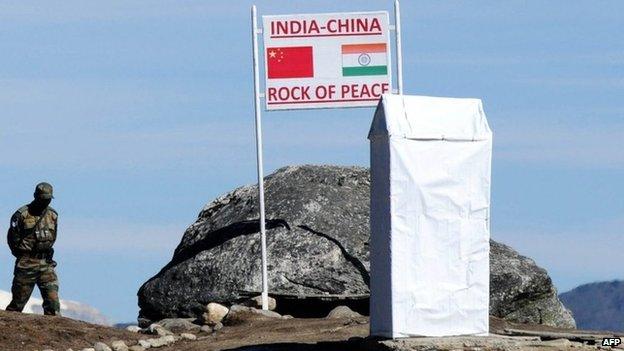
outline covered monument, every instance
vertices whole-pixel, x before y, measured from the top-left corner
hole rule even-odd
[[[376,111],[369,135],[371,143],[371,239],[370,250],[371,278],[371,334],[385,337],[434,336],[488,333],[490,232],[489,225],[492,135],[480,100],[416,96],[384,95]]]

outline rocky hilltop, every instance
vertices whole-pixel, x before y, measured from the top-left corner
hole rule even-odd
[[[624,332],[624,281],[616,281],[600,282],[582,285],[570,291],[561,294],[560,297],[566,307],[568,307],[573,312],[579,328],[602,330],[610,330]]]
[[[269,281],[272,295],[277,298],[282,313],[322,315],[337,304],[345,304],[366,314],[369,279],[369,195],[370,179],[368,169],[356,167],[318,166],[293,166],[280,169],[265,179],[268,248],[269,256]],[[197,317],[209,302],[232,304],[260,292],[260,242],[257,201],[257,186],[244,186],[222,196],[207,205],[200,213],[197,221],[187,229],[170,262],[159,273],[144,284],[138,293],[141,318],[154,321],[168,317]],[[575,327],[574,320],[558,299],[556,291],[546,271],[504,244],[491,242],[491,314],[511,321],[537,323],[561,327]]]
[[[78,302],[67,300],[61,300],[61,315],[73,319],[100,325],[110,326],[111,324],[110,320],[97,309],[91,306]],[[26,305],[24,309],[24,313],[43,314],[42,303],[41,298],[31,297]],[[4,310],[11,300],[11,293],[0,290],[0,309]]]
[[[423,337],[388,340],[368,337],[369,331],[368,317],[354,313],[344,314],[345,307],[339,314],[331,313],[325,318],[289,318],[270,311],[232,307],[222,321],[212,326],[195,324],[193,319],[167,319],[143,328],[131,326],[125,330],[86,323],[62,317],[28,314],[0,311],[0,351],[42,350],[141,351],[154,349],[164,351],[217,351],[221,350],[274,351],[427,351],[435,350],[444,351],[460,350],[499,351],[533,350],[538,351],[584,351],[616,349],[608,346],[600,346],[604,337],[624,336],[609,332],[595,332],[554,328],[542,325],[516,324],[490,316],[490,336]],[[624,350],[624,346],[618,345],[617,350]]]
[[[64,317],[40,315],[29,313],[8,312],[0,309],[0,351],[49,350],[63,351],[71,349],[76,350],[94,350],[95,344],[104,342],[110,345],[116,340],[123,340],[126,345],[136,345],[139,339],[153,338],[151,335],[140,335],[136,333],[97,324],[88,323]],[[96,350],[106,350],[101,347]]]

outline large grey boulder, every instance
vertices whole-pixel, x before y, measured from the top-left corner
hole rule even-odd
[[[490,314],[499,317],[515,322],[526,323],[536,323],[565,328],[576,328],[575,321],[570,311],[564,307],[557,295],[557,291],[545,269],[540,267],[531,259],[520,255],[510,247],[490,240]]]
[[[281,302],[278,296],[299,296],[302,304],[307,300],[337,301],[335,305],[348,305],[350,300],[361,299],[369,294],[369,191],[370,181],[368,169],[359,167],[315,166],[292,166],[280,169],[265,179],[265,187],[269,265],[269,282],[271,293],[278,297],[278,311],[287,304]],[[158,320],[169,317],[195,317],[203,313],[204,306],[210,302],[232,304],[258,294],[261,289],[260,241],[257,200],[257,186],[244,186],[216,199],[201,211],[196,222],[187,229],[170,262],[161,271],[142,286],[138,294],[141,317]],[[507,247],[493,242],[492,251],[492,292],[491,311],[494,315],[516,321],[537,322],[561,326],[573,326],[573,320],[559,302],[554,288],[545,271]]]

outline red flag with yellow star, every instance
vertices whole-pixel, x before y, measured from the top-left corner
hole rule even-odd
[[[312,46],[302,46],[298,47],[271,47],[267,48],[267,62],[268,78],[271,79],[296,78],[310,78],[314,76],[313,67],[313,55]]]

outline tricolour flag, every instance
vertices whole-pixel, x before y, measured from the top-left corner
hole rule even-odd
[[[303,46],[299,47],[271,47],[267,48],[267,63],[268,79],[297,78],[310,78],[314,76],[313,61],[313,53],[312,46]]]
[[[370,44],[352,44],[342,45],[342,70],[343,76],[358,76],[381,75],[387,75],[388,71],[387,66],[387,60],[386,43],[372,43]]]

